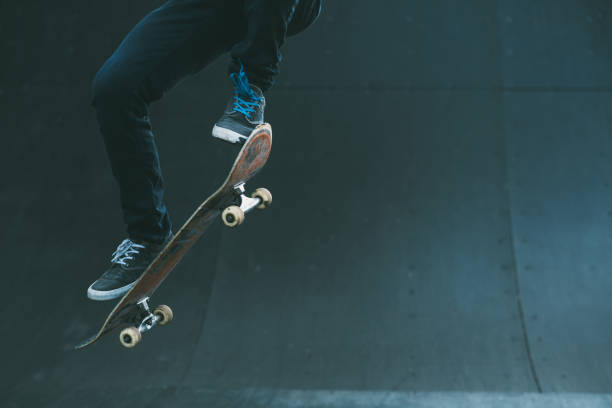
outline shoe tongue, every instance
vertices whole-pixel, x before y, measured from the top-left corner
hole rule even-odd
[[[263,95],[263,93],[260,88],[255,85],[251,84],[250,85],[250,91],[253,96],[258,97],[262,97]]]
[[[257,98],[258,96],[257,91],[251,88],[257,88],[249,84],[248,78],[245,72],[241,70],[241,72],[232,74],[231,78],[235,85],[236,89],[241,96],[252,98]]]
[[[150,245],[150,243],[141,239],[136,239],[130,238],[130,241],[135,244],[146,246]]]

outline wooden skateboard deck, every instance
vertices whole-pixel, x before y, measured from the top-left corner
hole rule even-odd
[[[266,189],[257,189],[253,199],[244,195],[244,183],[254,176],[266,163],[270,153],[272,140],[272,131],[269,124],[262,124],[255,129],[245,143],[237,156],[226,180],[217,190],[201,204],[139,278],[134,285],[115,306],[98,332],[75,348],[80,349],[92,344],[106,334],[121,326],[136,325],[121,335],[121,341],[125,347],[132,347],[140,341],[141,332],[147,331],[157,324],[164,324],[172,318],[172,311],[166,306],[162,306],[153,313],[148,308],[148,299],[197,240],[202,235],[215,219],[222,218],[227,226],[238,226],[244,218],[244,214],[256,207],[263,208],[271,202],[271,195]]]

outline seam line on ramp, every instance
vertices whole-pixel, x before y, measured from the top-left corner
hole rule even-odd
[[[515,291],[516,305],[519,316],[525,350],[529,364],[530,371],[538,393],[542,393],[542,387],[537,372],[530,345],[520,287],[520,281],[518,273],[518,265],[516,251],[513,217],[510,188],[510,181],[509,176],[510,172],[509,165],[510,161],[509,157],[508,140],[506,129],[504,89],[504,65],[503,56],[499,53],[499,89],[502,90],[498,93],[500,110],[500,129],[503,148],[505,152],[501,156],[504,161],[502,168],[504,172],[503,176],[505,181],[504,195],[504,199],[507,209],[507,217],[509,236],[511,255],[511,265]],[[503,40],[500,25],[501,8],[500,1],[498,0],[497,5],[498,16],[497,21],[497,30],[498,50],[503,50]]]

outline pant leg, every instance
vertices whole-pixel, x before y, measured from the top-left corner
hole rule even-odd
[[[198,71],[209,62],[232,47],[243,34],[230,24],[236,11],[227,7],[223,1],[203,0],[171,0],[142,19],[128,34],[113,54],[103,65],[97,73],[92,84],[92,105],[95,110],[113,173],[119,185],[122,211],[128,234],[131,238],[157,242],[162,241],[171,229],[171,222],[163,198],[163,181],[158,152],[151,126],[148,107],[151,102],[160,99],[162,95],[187,75]]]
[[[279,67],[282,57],[280,49],[288,35],[293,35],[303,30],[315,21],[321,10],[321,0],[243,0],[243,18],[246,24],[246,36],[231,49],[231,61],[228,73],[240,72],[240,62],[244,65],[249,81],[265,91],[272,86],[279,71]]]

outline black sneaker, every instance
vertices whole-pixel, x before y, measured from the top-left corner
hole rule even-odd
[[[239,73],[232,73],[230,76],[235,86],[233,97],[229,101],[224,113],[214,126],[212,131],[212,135],[217,138],[233,143],[244,143],[254,129],[264,121],[264,117],[265,99],[261,90],[256,86],[249,83],[247,76],[242,66]]]
[[[102,276],[89,287],[87,293],[88,298],[95,300],[108,300],[120,297],[127,293],[142,273],[161,251],[169,240],[172,234],[163,244],[155,244],[143,242],[135,242],[129,239],[125,239],[117,248],[113,254],[110,268],[105,271]]]

